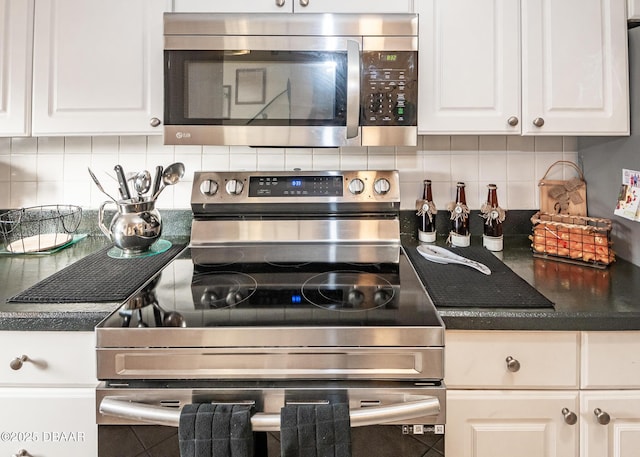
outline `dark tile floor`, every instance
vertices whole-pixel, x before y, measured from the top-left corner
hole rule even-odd
[[[431,434],[419,435],[403,435],[400,426],[371,426],[352,429],[352,457],[444,457],[444,436]],[[156,426],[99,426],[99,457],[179,457],[176,428]],[[267,452],[257,452],[255,457],[278,457],[280,453],[279,433],[268,433],[266,436]]]

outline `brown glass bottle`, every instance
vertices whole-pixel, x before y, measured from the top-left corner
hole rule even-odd
[[[464,182],[458,182],[457,184],[455,205],[452,216],[451,225],[451,231],[458,235],[467,236],[470,234],[469,229],[468,208],[466,202],[465,186]]]
[[[487,202],[481,208],[482,216],[485,220],[484,227],[483,246],[492,251],[503,251],[503,223],[505,215],[505,211],[499,207],[497,195],[497,187],[494,183],[487,186],[488,190]]]
[[[456,198],[454,202],[451,202],[448,208],[451,214],[450,219],[451,225],[448,242],[453,246],[460,247],[466,247],[470,245],[469,217],[469,210],[466,203],[465,186],[464,182],[458,182],[456,186]]]
[[[436,218],[436,209],[433,200],[431,184],[431,180],[423,180],[423,190],[422,201],[418,203],[420,206],[417,213],[418,223],[418,236],[420,241],[431,242],[436,241],[436,228],[435,224]]]

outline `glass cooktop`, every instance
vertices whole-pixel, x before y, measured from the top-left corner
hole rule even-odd
[[[406,257],[401,254],[399,263],[381,264],[286,263],[278,261],[276,252],[262,263],[243,263],[239,254],[238,261],[202,266],[193,264],[189,248],[171,262],[141,290],[101,323],[99,327],[140,329],[161,327],[168,328],[251,327],[370,327],[437,327],[443,324]]]

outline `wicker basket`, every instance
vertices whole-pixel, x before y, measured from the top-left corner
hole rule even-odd
[[[610,219],[595,218],[583,216],[570,216],[539,212],[530,219],[533,225],[533,233],[530,237],[534,256],[549,258],[601,268],[605,268],[611,263],[615,261],[615,255],[611,247],[610,233],[612,224]]]
[[[44,252],[51,249],[62,246],[70,242],[81,221],[82,211],[79,206],[67,205],[46,205],[19,209],[0,214],[0,231],[3,237],[5,247],[8,252],[17,253]]]

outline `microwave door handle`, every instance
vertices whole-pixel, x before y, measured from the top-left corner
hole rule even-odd
[[[347,40],[347,95],[346,124],[347,128],[346,137],[348,139],[358,137],[360,102],[360,49],[358,41]]]
[[[435,416],[441,412],[439,398],[430,396],[419,396],[420,400],[409,401],[401,403],[382,406],[359,408],[350,410],[350,417],[351,427],[356,427],[382,424],[399,421],[408,421],[425,416]],[[100,403],[99,412],[104,415],[116,417],[159,425],[178,427],[180,418],[180,410],[176,409],[129,401],[115,397],[104,397]],[[280,431],[280,414],[271,414],[258,412],[251,417],[252,431]]]

